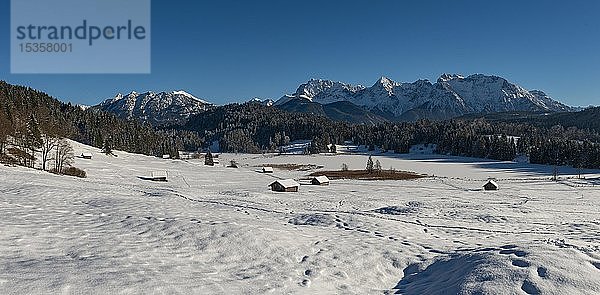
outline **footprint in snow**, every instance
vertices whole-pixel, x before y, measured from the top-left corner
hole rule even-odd
[[[499,254],[508,255],[513,254],[518,257],[523,257],[527,255],[526,251],[511,249],[500,250]]]
[[[512,260],[512,265],[519,267],[529,267],[530,265],[530,263],[524,260],[516,259],[514,260]]]
[[[530,295],[534,295],[541,294],[541,292],[539,288],[533,283],[531,281],[525,280],[527,281],[524,281],[521,287],[522,290],[526,293]]]
[[[308,279],[304,279],[300,284],[300,286],[305,287],[310,287],[311,281]]]
[[[547,269],[543,267],[538,267],[537,269],[537,273],[539,277],[544,278],[548,277],[547,276]]]

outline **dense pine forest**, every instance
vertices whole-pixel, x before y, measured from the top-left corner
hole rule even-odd
[[[573,166],[583,168],[600,168],[600,135],[597,130],[578,128],[584,126],[576,119],[577,113],[570,113],[564,125],[558,116],[551,124],[541,124],[531,121],[490,120],[485,118],[465,118],[446,121],[434,121],[422,120],[414,122],[361,125],[332,121],[324,117],[310,114],[290,113],[257,103],[234,104],[213,108],[191,117],[185,125],[168,127],[159,129],[135,120],[122,120],[109,113],[96,110],[85,110],[81,107],[61,102],[41,92],[25,87],[0,82],[0,154],[4,159],[9,158],[23,165],[32,165],[36,153],[44,150],[50,139],[58,140],[68,138],[106,150],[115,149],[150,155],[169,154],[175,158],[180,150],[194,151],[207,148],[218,142],[222,152],[258,153],[267,151],[276,152],[289,143],[296,140],[313,140],[308,153],[329,152],[332,144],[340,144],[349,140],[356,144],[368,146],[370,150],[381,150],[407,153],[413,144],[437,144],[437,153],[443,154],[504,160],[514,160],[518,155],[528,156],[532,163]],[[590,111],[584,111],[587,119]]]

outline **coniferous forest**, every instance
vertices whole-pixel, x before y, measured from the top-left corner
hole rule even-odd
[[[166,154],[176,158],[180,150],[194,151],[200,149],[206,149],[218,141],[221,152],[258,153],[268,151],[275,152],[294,140],[312,140],[309,153],[330,152],[330,144],[341,144],[349,140],[355,144],[368,146],[370,150],[381,150],[407,153],[413,144],[437,144],[437,153],[443,154],[504,160],[512,160],[519,156],[528,156],[531,163],[558,165],[568,165],[581,168],[600,168],[600,133],[595,129],[581,129],[586,125],[573,118],[576,114],[570,116],[569,120],[539,121],[516,121],[480,118],[466,118],[443,121],[422,120],[414,122],[383,123],[376,125],[361,125],[332,121],[324,117],[310,114],[290,113],[258,103],[233,104],[212,108],[202,113],[192,116],[186,124],[159,128],[134,120],[124,120],[106,112],[87,109],[59,101],[42,92],[29,88],[0,82],[0,154],[4,161],[9,160],[25,166],[33,166],[35,155],[58,145],[64,137],[106,150],[114,149],[156,156]]]

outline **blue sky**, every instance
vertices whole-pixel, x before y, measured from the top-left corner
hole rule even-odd
[[[553,1],[483,1],[479,0],[421,1],[368,0],[362,1],[229,1],[152,0],[152,75],[11,75],[9,49],[10,24],[8,0],[1,0],[0,39],[4,40],[0,49],[0,79],[42,90],[64,101],[85,104],[94,104],[118,92],[141,91],[185,90],[201,98],[220,104],[258,97],[275,99],[295,90],[299,84],[311,78],[323,78],[370,86],[382,75],[403,83],[420,79],[436,80],[444,72],[466,74],[479,73],[500,75],[528,89],[541,89],[557,99],[572,105],[600,105],[600,1],[589,0]]]

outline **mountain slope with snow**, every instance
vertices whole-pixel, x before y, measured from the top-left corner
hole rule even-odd
[[[149,92],[142,93],[132,92],[127,95],[117,94],[114,98],[108,99],[93,108],[110,112],[116,114],[120,117],[126,119],[138,119],[156,125],[163,125],[180,124],[184,123],[190,116],[202,112],[213,105],[209,102],[199,99],[192,95],[184,91],[175,91],[171,92],[159,92],[161,93]]]
[[[535,90],[529,91],[500,77],[477,74],[466,77],[459,75],[444,74],[434,84],[427,80],[421,80],[411,83],[401,83],[382,77],[372,87],[355,86],[338,82],[323,80],[313,80],[301,85],[294,94],[287,95],[278,100],[274,105],[282,105],[293,99],[303,99],[322,104],[343,101],[349,102],[392,120],[414,120],[422,118],[435,119],[446,119],[466,114],[477,113],[489,113],[511,111],[541,111],[548,112],[571,111],[572,108],[552,99],[543,92]]]

